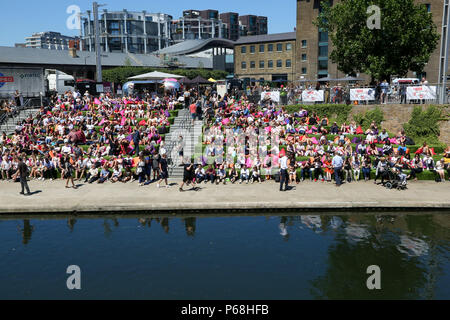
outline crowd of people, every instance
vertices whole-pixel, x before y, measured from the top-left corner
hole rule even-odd
[[[155,95],[142,98],[123,97],[118,98],[103,94],[99,97],[72,92],[52,97],[49,107],[41,107],[37,115],[18,123],[15,132],[9,137],[4,131],[0,137],[0,165],[1,179],[24,182],[23,188],[27,188],[25,177],[38,180],[66,179],[66,188],[77,187],[74,181],[83,181],[87,183],[125,183],[137,180],[141,186],[156,182],[159,188],[164,181],[168,188],[168,167],[171,160],[165,146],[164,136],[169,132],[171,113],[178,107],[189,108],[193,117],[205,120],[204,145],[204,154],[194,159],[184,159],[184,180],[180,190],[187,184],[212,183],[216,184],[237,183],[261,183],[266,180],[279,179],[281,183],[299,183],[305,180],[335,182],[339,186],[342,181],[383,180],[388,169],[393,171],[402,179],[416,179],[421,172],[428,170],[436,173],[436,180],[445,181],[445,171],[450,172],[450,147],[446,149],[439,160],[433,149],[426,144],[414,153],[409,152],[410,139],[401,131],[393,137],[375,123],[365,130],[354,122],[338,124],[303,109],[291,114],[273,102],[252,103],[243,95],[239,100],[228,94],[221,98],[213,89],[199,91],[193,90],[159,96]]]
[[[0,164],[1,178],[5,180],[18,181],[25,173],[31,179],[44,180],[67,179],[66,187],[69,187],[69,181],[75,188],[74,179],[88,183],[123,182],[138,180],[142,185],[144,178],[147,182],[151,179],[149,171],[153,168],[153,179],[158,180],[167,180],[167,156],[164,144],[164,137],[170,128],[170,112],[175,109],[176,99],[170,96],[148,98],[144,100],[128,98],[113,98],[109,95],[102,95],[97,98],[87,94],[67,92],[65,95],[52,97],[49,107],[41,107],[37,115],[18,122],[14,133],[8,136],[4,131],[0,137]],[[28,169],[26,173],[19,172],[20,163],[25,164]],[[140,171],[142,159],[146,162],[144,170]]]

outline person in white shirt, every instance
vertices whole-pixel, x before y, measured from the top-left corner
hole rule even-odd
[[[438,161],[437,162],[435,168],[436,173],[438,174],[440,179],[442,182],[445,181],[445,159],[443,158]]]
[[[247,185],[248,184],[250,176],[250,172],[248,168],[246,167],[242,167],[241,172],[240,179],[240,183],[241,185],[243,181],[246,181]]]
[[[8,160],[7,156],[4,156],[0,166],[1,170],[2,178],[4,180],[9,180],[11,177],[11,172],[10,174],[11,166],[11,161]]]
[[[287,191],[287,190],[289,182],[288,168],[290,164],[290,160],[288,158],[285,153],[284,153],[282,157],[280,159],[280,192]],[[284,191],[283,189],[283,185],[285,185]]]

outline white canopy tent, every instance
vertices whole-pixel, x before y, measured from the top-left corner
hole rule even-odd
[[[172,78],[179,79],[184,77],[182,76],[171,74],[155,71],[153,72],[144,74],[128,78],[130,80],[163,80],[165,79]]]

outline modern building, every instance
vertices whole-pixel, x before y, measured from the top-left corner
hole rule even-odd
[[[228,40],[236,41],[240,36],[239,14],[238,13],[230,12],[226,12],[228,13],[224,13],[220,14],[220,19],[221,19],[224,26],[223,38],[230,39]]]
[[[177,43],[187,40],[201,40],[213,38],[223,38],[235,41],[241,36],[267,34],[268,30],[268,21],[267,17],[263,17],[252,15],[239,16],[239,14],[232,12],[220,13],[216,10],[209,9],[207,10],[183,10],[183,17],[172,22],[172,40]]]
[[[207,9],[209,10],[187,10],[183,11],[183,16],[179,19],[172,22],[171,30],[172,32],[172,40],[177,43],[187,40],[198,40],[214,38],[222,38],[224,25],[219,18],[219,12],[216,10]]]
[[[296,80],[302,78],[312,80],[329,76],[332,78],[344,78],[346,75],[339,71],[336,64],[332,63],[329,57],[332,48],[329,40],[328,33],[318,29],[313,23],[317,18],[321,10],[321,0],[297,0],[297,30],[296,69]],[[411,72],[408,76],[419,78],[425,76],[430,83],[437,83],[439,75],[439,54],[440,42],[436,50],[432,55],[422,74],[416,74]],[[417,3],[424,4],[427,8],[429,13],[433,15],[433,20],[437,27],[437,31],[441,33],[442,20],[443,14],[443,0],[416,0]],[[371,80],[369,76],[360,73],[359,77],[367,80]],[[332,0],[331,3],[337,3],[341,0]]]
[[[252,15],[245,15],[239,17],[240,32],[240,36],[244,36],[261,35],[268,33],[268,21],[267,17],[258,16]]]
[[[172,44],[171,35],[171,30],[172,16],[160,13],[134,12],[130,12],[126,10],[110,12],[103,10],[99,17],[101,50],[107,52],[145,54],[165,48]],[[94,21],[90,11],[87,11],[86,15],[82,17],[82,28],[80,31],[80,37],[82,40],[82,50],[91,51],[95,51],[95,42]]]
[[[36,48],[54,50],[69,50],[69,41],[76,41],[78,44],[78,39],[74,37],[66,36],[60,34],[62,33],[49,31],[47,32],[43,32],[35,33],[31,36],[26,38],[26,47],[31,48]]]
[[[296,51],[296,32],[282,33],[242,37],[237,40],[235,44],[235,55],[234,59],[235,67],[235,77],[252,81],[259,80],[273,81],[280,80],[295,80],[296,61],[295,57]]]

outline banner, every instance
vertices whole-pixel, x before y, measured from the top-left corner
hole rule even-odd
[[[304,90],[302,93],[302,98],[303,102],[323,102],[324,100],[324,90]]]
[[[39,97],[41,91],[44,95],[44,73],[42,68],[0,68],[0,96],[12,96],[17,89],[24,97]]]
[[[280,101],[280,92],[278,91],[271,91],[269,92],[265,91],[261,93],[261,101],[270,99],[275,102],[279,103]]]
[[[422,86],[417,86],[407,87],[407,100],[432,100],[437,98],[436,90],[436,86],[428,86],[424,85]]]
[[[225,84],[218,84],[217,87],[217,94],[221,96],[222,97],[224,97],[227,92],[227,85]]]
[[[375,90],[372,88],[359,88],[355,89],[350,89],[350,100],[353,101],[366,101],[375,100]]]

